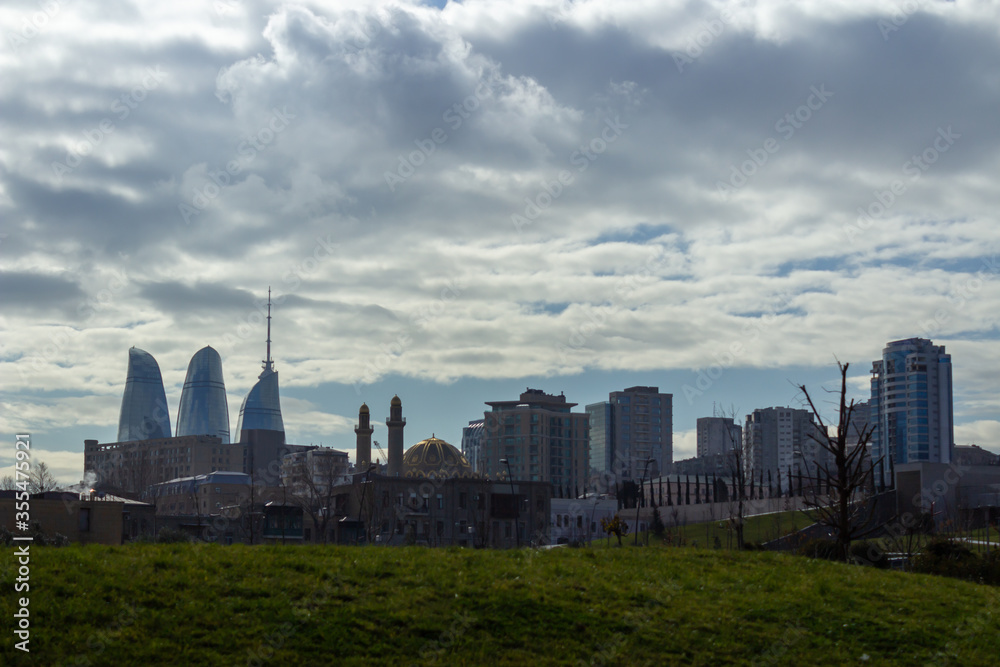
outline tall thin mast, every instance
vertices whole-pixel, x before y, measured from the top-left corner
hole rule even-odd
[[[273,371],[273,362],[271,358],[271,353],[270,349],[271,343],[271,289],[269,285],[268,296],[268,300],[267,309],[268,307],[267,321],[266,360],[263,361],[263,367],[265,372],[269,372]]]

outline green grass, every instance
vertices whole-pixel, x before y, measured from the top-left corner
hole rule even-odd
[[[727,516],[712,521],[689,524],[684,526],[671,526],[668,512],[664,511],[661,515],[674,545],[714,548],[716,538],[721,549],[737,549],[737,542],[735,532],[731,530]],[[799,530],[813,523],[802,510],[792,510],[773,514],[744,517],[744,542],[749,543],[764,543]],[[641,532],[639,538],[641,543],[645,538],[645,532]],[[616,544],[616,539],[612,537],[611,543]],[[634,536],[630,535],[628,540],[634,540]],[[601,543],[606,543],[606,539],[602,539]],[[654,538],[650,537],[651,543]]]
[[[1000,589],[949,579],[864,568],[771,553],[661,548],[519,550],[502,552],[451,549],[181,545],[92,546],[33,550],[31,580],[32,654],[16,653],[9,631],[0,647],[0,665],[203,665],[284,664],[296,666],[337,664],[688,664],[829,665],[994,664],[1000,652]],[[13,554],[0,551],[0,614],[10,622],[15,603]]]

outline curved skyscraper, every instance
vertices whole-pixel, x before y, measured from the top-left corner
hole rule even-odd
[[[238,421],[236,435],[240,442],[245,442],[243,431],[263,430],[284,432],[280,406],[278,383],[278,373],[274,371],[270,351],[270,327],[271,323],[270,306],[270,288],[269,290],[267,324],[267,355],[263,363],[263,369],[258,381],[246,396],[241,406]]]
[[[882,359],[874,361],[871,373],[871,398],[869,402],[869,422],[874,428],[872,435],[872,460],[887,476],[892,469],[890,465],[920,462],[951,463],[954,445],[953,391],[951,358],[943,346],[934,345],[930,339],[911,338],[889,342],[884,349]]]
[[[280,407],[278,380],[278,373],[267,367],[260,376],[258,381],[249,392],[241,405],[237,427],[237,433],[247,430],[261,430],[284,431]]]
[[[220,354],[210,346],[206,346],[197,352],[190,361],[179,404],[176,428],[176,436],[197,435],[208,435],[220,437],[223,444],[229,444],[230,438],[228,406],[225,389]]]
[[[146,351],[133,347],[129,351],[127,378],[121,406],[118,435],[118,442],[122,442],[171,437],[169,414],[160,369],[155,359]]]

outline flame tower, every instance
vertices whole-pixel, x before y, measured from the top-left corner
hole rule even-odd
[[[206,346],[194,354],[189,364],[181,396],[175,432],[177,436],[198,435],[208,435],[220,437],[223,444],[229,444],[230,438],[228,405],[224,384],[221,358],[217,351],[210,346]]]
[[[126,383],[121,406],[118,435],[118,442],[123,442],[171,437],[170,421],[160,369],[155,359],[147,352],[133,346],[129,351],[129,356]]]
[[[268,295],[267,336],[266,359],[262,361],[263,369],[257,382],[246,396],[240,408],[237,430],[241,442],[245,441],[242,431],[263,430],[284,432],[280,406],[278,374],[274,369],[270,351],[271,341],[271,291],[269,287]]]

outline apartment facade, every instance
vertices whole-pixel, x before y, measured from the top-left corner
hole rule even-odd
[[[660,474],[669,469],[673,459],[672,420],[672,394],[660,393],[658,387],[636,386],[609,393],[609,401],[585,406],[590,419],[591,464],[594,472],[609,480],[639,480],[644,474],[647,479]]]
[[[742,441],[742,427],[733,419],[725,417],[703,417],[697,419],[697,457],[711,457],[724,454],[739,446]]]
[[[350,466],[347,452],[325,447],[314,447],[303,451],[293,452],[285,455],[282,460],[281,475],[282,483],[291,493],[303,496],[321,496],[326,495],[330,487],[346,483],[350,478],[349,472]]]
[[[251,478],[248,474],[237,472],[215,472],[207,474],[175,479],[151,486],[147,498],[150,503],[155,504],[157,515],[176,515],[206,516],[219,515],[227,508],[238,507],[248,502],[251,495]]]
[[[565,395],[549,395],[540,390],[528,388],[517,400],[487,402],[491,409],[484,413],[484,425],[481,470],[492,479],[505,478],[509,473],[516,480],[549,482],[553,485],[573,492],[582,491],[586,483],[589,466],[589,419],[587,413],[576,413],[571,410],[578,404],[567,402]]]
[[[100,443],[96,440],[85,440],[84,455],[84,471],[96,474],[96,483],[102,487],[132,494],[142,493],[151,485],[186,476],[194,476],[224,470],[244,471],[244,445],[223,443],[221,437],[204,435],[185,436],[111,443]]]
[[[748,477],[759,478],[769,473],[780,482],[782,492],[787,492],[791,480],[789,476],[816,476],[817,465],[830,466],[829,454],[818,445],[816,438],[824,437],[809,410],[780,407],[772,407],[755,410],[747,416],[743,432],[743,449],[745,460],[745,472]]]

